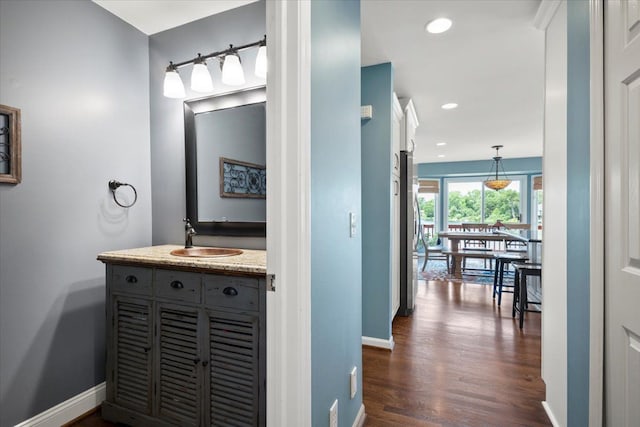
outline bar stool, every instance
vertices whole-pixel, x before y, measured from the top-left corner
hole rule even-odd
[[[542,269],[542,264],[527,263],[513,262],[512,264],[515,270],[514,289],[514,294],[512,312],[512,316],[514,319],[517,311],[519,312],[519,326],[522,330],[524,321],[524,311],[535,312],[541,312],[538,310],[532,310],[528,309],[528,303],[537,304],[541,304],[541,301],[528,301],[527,284],[527,276],[541,277]]]
[[[513,290],[506,290],[502,288],[513,288],[513,285],[504,285],[504,272],[505,266],[513,262],[524,262],[528,261],[527,254],[506,252],[498,252],[494,254],[495,264],[493,288],[493,299],[498,295],[498,306],[502,305],[501,304],[502,292],[513,293]]]

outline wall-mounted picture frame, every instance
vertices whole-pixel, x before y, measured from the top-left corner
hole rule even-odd
[[[21,182],[21,120],[20,109],[0,104],[0,183],[17,184]]]
[[[266,166],[232,159],[220,157],[220,197],[233,198],[266,198]]]

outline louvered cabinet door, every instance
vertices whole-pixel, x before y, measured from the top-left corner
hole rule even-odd
[[[207,377],[207,400],[210,406],[208,412],[208,425],[217,427],[246,426],[254,427],[260,425],[264,425],[264,421],[259,419],[259,400],[260,396],[259,375],[259,321],[258,315],[229,313],[218,311],[208,311],[208,349],[210,353],[209,364],[209,373]]]
[[[151,356],[152,338],[152,303],[147,300],[141,300],[122,297],[115,297],[113,301],[113,348],[113,354],[109,356],[113,362],[112,369],[113,399],[117,404],[140,412],[144,414],[150,414],[151,410],[152,382],[152,360]]]
[[[157,417],[183,427],[200,425],[201,417],[201,381],[202,365],[200,355],[199,336],[198,331],[199,317],[197,309],[172,305],[160,304],[158,308],[158,328],[157,335],[158,356],[157,365],[158,369],[157,382]]]

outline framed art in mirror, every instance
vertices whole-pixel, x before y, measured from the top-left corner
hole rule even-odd
[[[20,109],[0,104],[0,183],[17,184],[21,182],[21,126]]]

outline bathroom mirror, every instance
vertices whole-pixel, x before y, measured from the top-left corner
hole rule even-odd
[[[197,233],[207,235],[242,236],[266,236],[266,91],[264,86],[200,99],[184,101],[186,177],[186,211]]]

